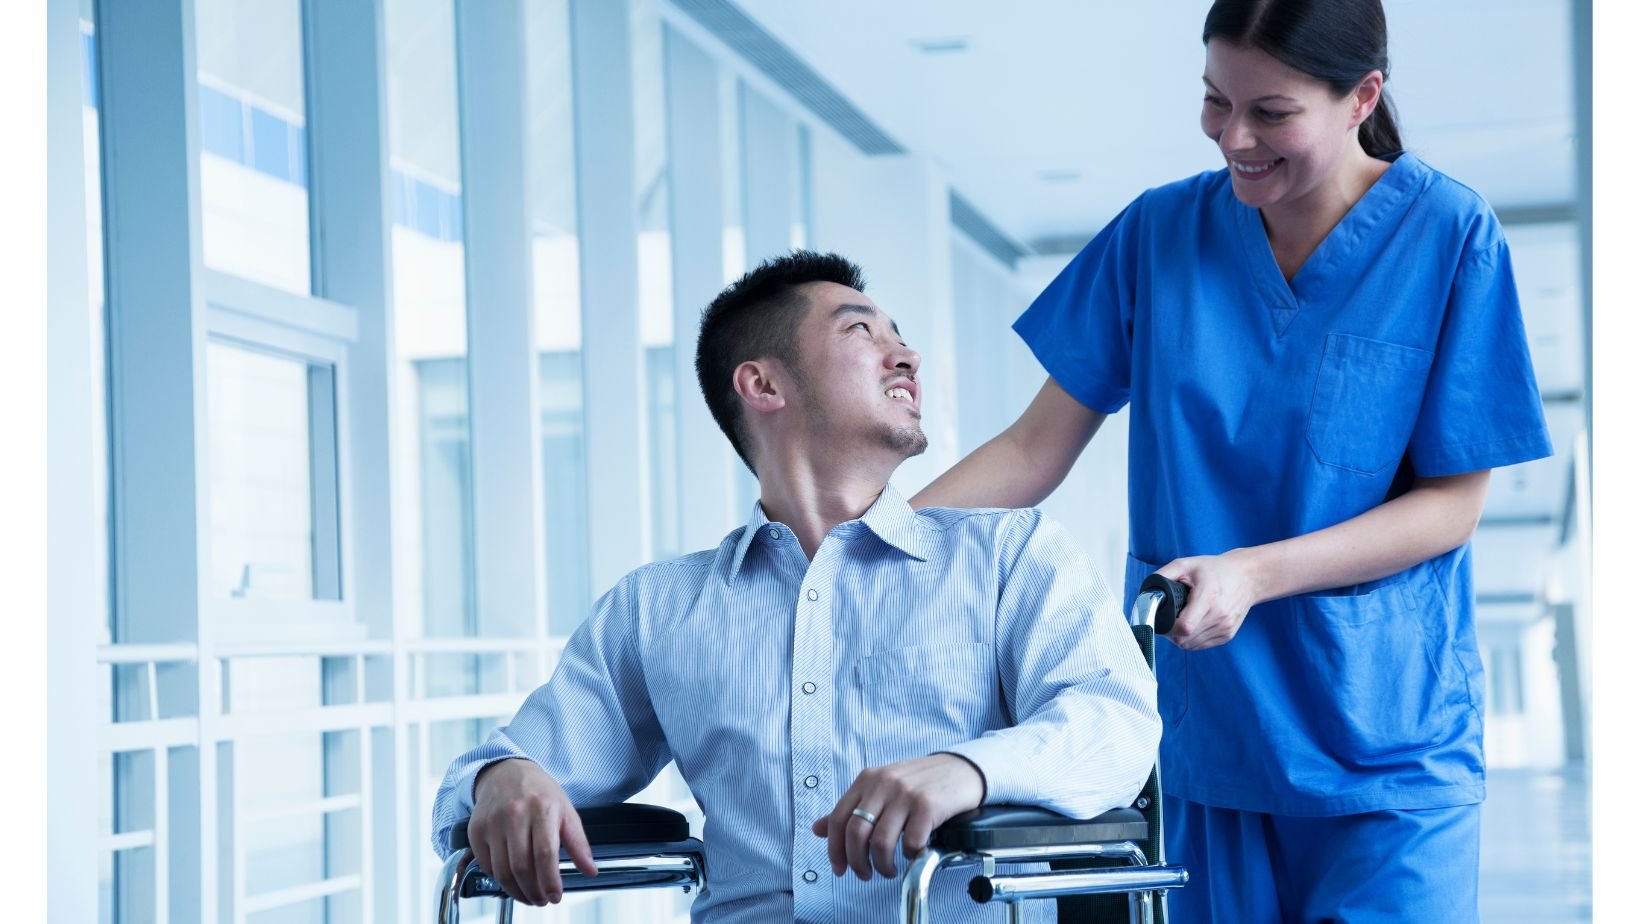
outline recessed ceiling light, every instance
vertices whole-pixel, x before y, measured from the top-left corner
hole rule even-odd
[[[947,37],[911,40],[911,45],[923,53],[932,54],[942,54],[963,52],[969,49],[968,37],[958,36]]]
[[[1064,183],[1073,182],[1080,179],[1083,171],[1076,169],[1059,169],[1057,170],[1043,170],[1038,172],[1039,179],[1045,182],[1054,183]]]

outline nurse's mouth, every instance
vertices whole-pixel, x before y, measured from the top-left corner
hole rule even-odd
[[[1285,158],[1277,158],[1272,160],[1260,161],[1229,161],[1232,169],[1236,175],[1244,179],[1254,181],[1262,179],[1270,175],[1277,167],[1285,162]]]

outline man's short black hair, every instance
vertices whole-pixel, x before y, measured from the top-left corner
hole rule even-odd
[[[712,415],[746,465],[756,473],[742,428],[743,410],[733,384],[733,371],[743,362],[760,359],[776,359],[796,374],[800,374],[796,355],[798,325],[808,304],[798,288],[809,283],[830,282],[863,292],[865,280],[858,266],[837,254],[798,250],[765,261],[722,291],[702,313],[695,365],[700,386]]]

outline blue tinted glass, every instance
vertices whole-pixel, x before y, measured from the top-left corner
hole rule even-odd
[[[441,219],[442,193],[427,184],[412,180],[414,184],[413,212],[413,227],[422,234],[437,239],[442,237]]]
[[[199,104],[201,128],[201,145],[205,151],[242,164],[245,160],[242,107],[239,101],[209,86],[201,85],[199,89]]]
[[[99,102],[97,81],[96,46],[94,34],[82,31],[81,38],[82,83],[83,89],[83,103],[92,108],[98,108]]]
[[[253,105],[250,109],[253,156],[252,166],[258,171],[282,180],[294,182],[295,172],[291,156],[290,123]]]
[[[391,176],[391,182],[393,213],[393,222],[398,226],[411,227],[410,213],[412,205],[409,179],[399,171],[393,170]]]

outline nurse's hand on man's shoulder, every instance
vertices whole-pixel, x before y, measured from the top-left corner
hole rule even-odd
[[[1199,650],[1225,644],[1235,637],[1251,607],[1258,602],[1253,570],[1238,550],[1220,555],[1178,558],[1157,570],[1164,576],[1187,585],[1190,589],[1188,600],[1167,637],[1178,647],[1188,650]]]

